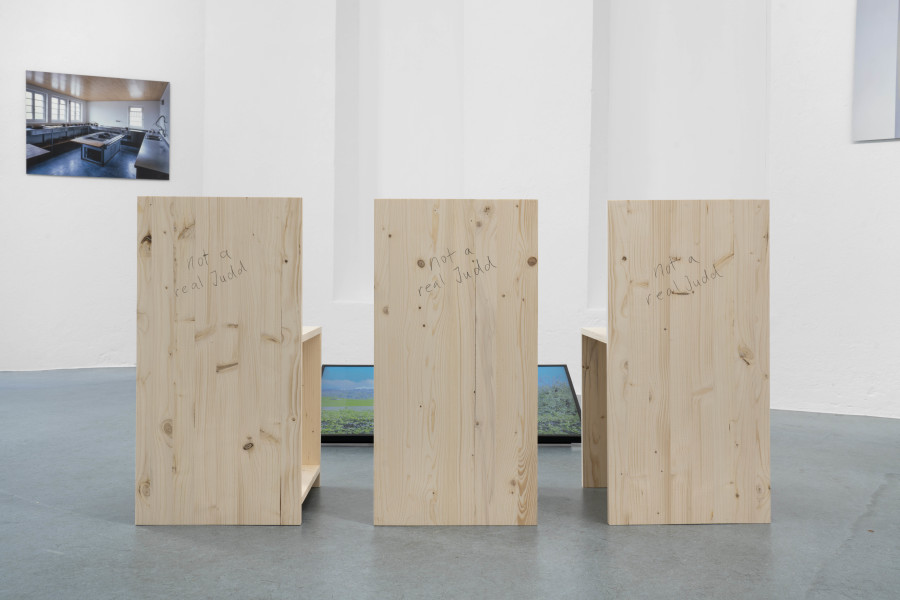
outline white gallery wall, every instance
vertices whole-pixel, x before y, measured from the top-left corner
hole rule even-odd
[[[323,358],[327,362],[371,362],[373,329],[371,305],[347,305],[332,299],[334,273],[333,238],[335,95],[335,1],[284,2],[271,0],[251,3],[235,0],[207,2],[205,52],[206,60],[204,92],[206,104],[202,162],[204,195],[239,196],[299,196],[303,198],[303,322],[324,326]],[[175,99],[174,118],[178,120],[178,105]]]
[[[823,3],[807,0],[773,3],[770,18],[770,174],[772,262],[772,369],[773,403],[778,408],[900,417],[900,321],[896,307],[900,286],[893,263],[900,254],[900,140],[851,144],[855,4],[853,0]]]
[[[36,14],[33,1],[0,2],[0,187],[0,370],[27,370],[135,364],[136,259],[135,255],[136,196],[167,194],[190,195],[202,192],[201,154],[203,135],[203,49],[204,11],[201,3],[158,0],[149,14],[144,5],[110,0],[63,1],[45,0]],[[23,85],[26,70],[171,81],[180,127],[172,148],[172,178],[171,182],[83,178],[26,176],[23,153]],[[119,32],[112,47],[108,36],[85,35],[90,31]],[[133,38],[134,25],[148,23],[139,43]],[[165,28],[146,20],[150,15],[164,15]]]
[[[539,361],[556,363],[566,362],[576,377],[580,369],[580,326],[594,321],[587,308],[587,220],[589,186],[592,8],[590,0],[561,3],[547,0],[477,2],[396,0],[338,2],[337,126],[335,220],[335,301],[347,315],[364,314],[365,329],[331,333],[348,337],[344,363],[372,362],[373,198],[537,198],[539,202]]]
[[[850,144],[854,1],[832,3],[689,0],[460,1],[456,0],[201,1],[157,3],[168,24],[153,44],[134,44],[128,52],[104,52],[105,44],[77,32],[143,18],[144,10],[111,0],[89,0],[76,5],[50,0],[43,44],[32,45],[28,3],[0,3],[0,129],[5,140],[21,139],[21,88],[25,69],[171,80],[174,126],[171,182],[25,177],[18,143],[0,147],[0,371],[134,364],[135,195],[300,195],[304,197],[304,321],[325,326],[324,361],[363,364],[372,361],[372,198],[379,197],[538,198],[540,235],[539,360],[567,363],[580,390],[580,326],[606,323],[606,201],[612,198],[772,198],[772,407],[900,417],[897,401],[900,346],[887,304],[899,290],[878,261],[896,255],[900,180],[895,173],[900,143]]]

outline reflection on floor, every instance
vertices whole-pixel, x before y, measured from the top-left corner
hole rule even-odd
[[[102,166],[82,159],[80,146],[62,152],[33,165],[27,166],[27,175],[48,175],[89,177],[136,178],[136,172],[134,164],[138,153],[133,149],[122,148],[107,164]]]

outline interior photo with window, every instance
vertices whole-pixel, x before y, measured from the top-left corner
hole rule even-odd
[[[79,75],[34,71],[25,71],[26,171],[28,175],[46,175],[169,180],[170,110],[170,87],[168,82]]]

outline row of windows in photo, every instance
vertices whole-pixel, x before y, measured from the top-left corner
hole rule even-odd
[[[83,118],[83,102],[50,96],[49,117],[51,122],[81,122]],[[25,95],[25,115],[27,121],[46,121],[46,95],[38,92],[26,90]],[[143,112],[142,107],[129,107],[128,127],[140,129],[143,125]]]

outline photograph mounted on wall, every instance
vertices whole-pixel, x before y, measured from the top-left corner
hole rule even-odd
[[[170,110],[170,86],[169,82],[32,71],[25,71],[25,90],[26,174],[42,175],[169,180]]]
[[[884,140],[900,138],[900,65],[900,0],[858,0],[857,4],[853,96],[853,118],[852,135],[853,141],[865,141]]]

